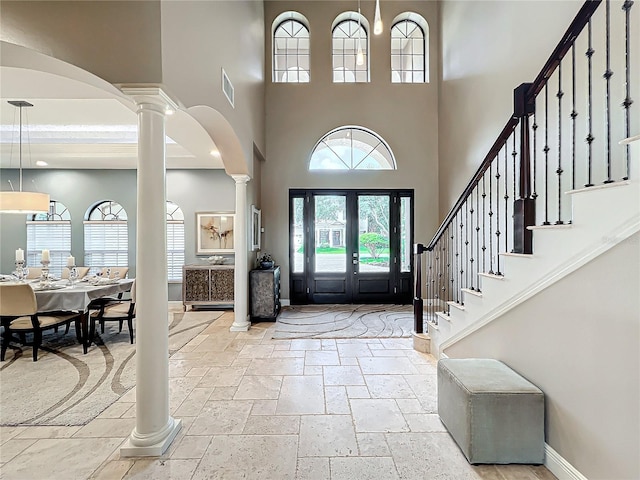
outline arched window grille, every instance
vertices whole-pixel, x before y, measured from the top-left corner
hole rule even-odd
[[[41,255],[42,250],[48,249],[50,253],[50,274],[60,277],[67,258],[71,253],[71,214],[63,203],[56,201],[50,201],[49,212],[28,215],[26,224],[27,234],[27,253],[26,262],[27,266],[40,267]]]
[[[273,45],[273,81],[288,83],[308,83],[310,79],[310,39],[309,30],[302,15],[292,12],[288,12],[279,16],[274,22],[274,28],[272,41]]]
[[[391,29],[391,67],[392,83],[428,83],[428,25],[423,17],[414,13],[405,13],[397,17]]]
[[[374,132],[363,127],[351,126],[344,126],[336,129],[328,133],[317,142],[311,154],[309,165],[309,170],[396,170],[396,163],[392,151],[386,142]]]
[[[167,201],[167,249],[168,281],[182,281],[182,269],[185,259],[185,245],[184,222],[184,214],[178,205],[170,201]]]
[[[337,22],[333,28],[332,37],[333,79],[334,83],[357,83],[369,81],[368,38],[366,24],[362,16],[358,22],[358,14],[354,13],[350,13],[348,18]],[[362,53],[362,63],[358,64],[357,58],[359,49]]]
[[[104,267],[123,266],[128,266],[128,226],[126,210],[115,201],[104,201],[91,208],[84,223],[84,233],[85,253],[84,266],[92,267],[90,273],[96,273]]]

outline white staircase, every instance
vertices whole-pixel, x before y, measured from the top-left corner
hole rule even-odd
[[[437,312],[437,323],[429,321],[428,331],[431,339],[431,353],[437,357],[448,347],[482,327],[584,265],[640,230],[640,183],[636,180],[628,180],[600,186],[571,191],[566,194],[572,205],[572,224],[530,227],[533,231],[533,255],[501,253],[501,265],[504,276],[500,276],[481,273],[481,292],[466,289],[462,290],[463,305],[449,301],[450,313]],[[632,162],[633,167],[640,168],[640,162]]]

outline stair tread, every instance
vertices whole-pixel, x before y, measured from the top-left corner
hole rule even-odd
[[[534,255],[532,254],[526,254],[507,252],[502,252],[504,253],[499,253],[499,255],[504,256],[520,258],[534,258]]]
[[[447,321],[450,321],[450,316],[444,312],[435,312],[437,317],[442,318]]]
[[[503,280],[504,278],[504,276],[502,275],[498,275],[489,273],[485,273],[483,272],[478,274],[483,277],[496,279],[499,280]]]
[[[630,185],[632,181],[628,180],[622,180],[620,181],[615,181],[611,183],[594,185],[590,187],[586,187],[567,191],[566,194],[571,194],[582,193],[596,190],[600,190]]]
[[[482,293],[476,290],[466,289],[468,288],[462,288],[461,291],[472,295],[478,297],[482,297]]]
[[[447,304],[456,308],[460,310],[464,311],[465,309],[464,305],[458,303],[454,301],[448,301]]]
[[[569,223],[565,223],[567,224],[540,225],[530,226],[527,227],[528,230],[549,230],[564,229],[568,229],[573,227],[573,224]]]
[[[631,143],[635,141],[640,141],[640,134],[638,134],[624,139],[619,142],[620,145],[625,145]]]

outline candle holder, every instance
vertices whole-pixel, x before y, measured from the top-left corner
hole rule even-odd
[[[49,267],[50,261],[43,260],[41,261],[42,267],[42,268],[40,280],[40,284],[45,284],[49,283]]]
[[[68,266],[69,272],[68,284],[72,286],[75,283],[78,277],[78,273],[77,269],[74,264],[74,266]]]
[[[25,262],[24,260],[20,260],[15,262],[16,268],[15,275],[17,278],[19,282],[24,282],[27,276],[28,270],[24,268]]]

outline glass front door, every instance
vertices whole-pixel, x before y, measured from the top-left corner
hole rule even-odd
[[[412,191],[379,190],[373,191],[348,190],[344,191],[294,190],[290,192],[290,299],[293,304],[318,303],[407,303],[411,302],[412,278],[410,258],[412,235]]]

